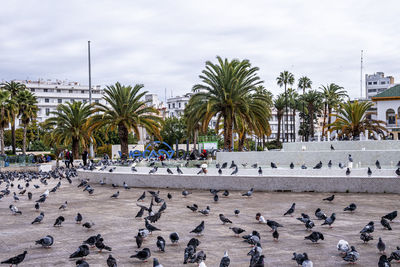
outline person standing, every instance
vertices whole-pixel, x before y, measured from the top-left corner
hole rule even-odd
[[[88,153],[86,149],[85,149],[83,153],[82,154],[82,158],[84,166],[88,165],[87,164]]]
[[[69,151],[69,160],[72,168],[74,168],[73,161],[73,156],[72,151]]]
[[[69,152],[66,148],[64,155],[65,159],[65,162],[66,168],[69,168]]]

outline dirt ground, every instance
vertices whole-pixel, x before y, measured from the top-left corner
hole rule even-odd
[[[152,266],[152,258],[156,257],[164,267],[173,266],[183,266],[183,257],[186,244],[195,235],[188,233],[204,219],[205,231],[203,236],[198,237],[201,243],[197,250],[203,250],[207,256],[205,263],[208,267],[218,266],[224,251],[228,251],[231,261],[231,266],[248,266],[250,258],[247,254],[251,247],[233,234],[228,225],[223,225],[218,216],[221,212],[233,221],[233,226],[244,228],[248,234],[254,229],[261,233],[261,243],[265,257],[265,266],[297,266],[291,259],[293,252],[307,252],[315,266],[339,266],[345,264],[335,246],[340,239],[344,239],[356,247],[360,255],[359,266],[377,266],[379,255],[376,245],[380,236],[385,243],[389,254],[399,245],[400,221],[398,217],[392,224],[393,231],[383,230],[380,224],[380,217],[389,212],[399,209],[400,196],[391,194],[337,194],[332,204],[321,200],[331,194],[309,193],[277,193],[257,192],[250,198],[241,197],[241,192],[230,192],[229,197],[221,197],[216,204],[209,191],[193,190],[191,195],[184,199],[179,190],[160,189],[160,196],[167,201],[167,208],[160,220],[153,224],[163,231],[154,233],[146,239],[142,247],[149,247],[153,257],[145,264],[129,258],[137,249],[134,237],[139,228],[144,228],[144,219],[134,219],[139,210],[136,200],[145,189],[133,188],[127,191],[120,187],[115,189],[108,185],[91,184],[95,190],[92,196],[77,187],[79,177],[74,179],[71,186],[63,179],[61,188],[55,193],[51,193],[41,209],[45,214],[43,222],[37,225],[30,224],[39,213],[34,208],[34,202],[46,188],[52,188],[58,181],[52,180],[47,187],[34,180],[27,191],[33,192],[33,200],[29,201],[27,195],[20,196],[20,201],[14,202],[11,194],[0,200],[0,261],[28,250],[25,261],[19,266],[75,266],[75,262],[68,257],[90,236],[100,233],[104,239],[104,243],[112,248],[112,255],[118,260],[118,266]],[[325,240],[315,244],[303,238],[311,233],[306,231],[304,225],[296,219],[303,212],[309,214],[316,224],[313,230],[322,232],[325,236]],[[256,222],[255,217],[256,212],[261,212],[265,219],[272,219],[284,225],[279,231],[280,237],[278,242],[274,242],[269,227]],[[328,216],[334,211],[337,217],[332,229],[321,225],[323,221],[315,220],[314,212],[319,206]],[[90,266],[105,266],[109,252],[98,253],[94,247],[86,259]],[[371,220],[375,222],[374,240],[367,244],[363,244],[359,237],[359,231]],[[47,235],[52,235],[55,239],[55,244],[49,249],[42,248],[33,242]],[[212,208],[209,216],[191,212],[186,206],[196,203],[202,209],[208,205]],[[74,218],[77,212],[82,213],[84,222],[91,221],[95,223],[93,229],[86,229],[75,223]],[[166,253],[158,252],[156,245],[156,239],[159,234],[167,241]],[[178,245],[172,245],[168,237],[170,233],[177,231],[181,238]],[[282,216],[294,201],[297,208],[294,217]],[[344,212],[343,208],[353,202],[358,205],[355,214]],[[64,226],[57,228],[53,227],[55,219],[61,215],[65,217]],[[9,204],[14,204],[22,211],[22,215],[12,215],[9,209]],[[64,201],[68,201],[68,208],[64,211],[57,209]],[[120,193],[119,199],[109,199],[118,189]],[[144,204],[149,205],[150,199],[148,192]],[[10,192],[18,191],[17,182]],[[235,208],[241,211],[239,216],[234,215]],[[172,200],[167,199],[167,192],[172,193]],[[40,189],[33,188],[33,184],[40,184]],[[194,263],[186,266],[196,266]],[[0,189],[4,189],[4,182]]]

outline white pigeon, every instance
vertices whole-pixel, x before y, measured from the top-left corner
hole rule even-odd
[[[199,265],[199,267],[207,267],[205,263],[203,262],[205,261],[201,261]]]
[[[260,216],[259,219],[259,223],[266,224],[266,221],[264,217],[262,216]]]
[[[50,193],[48,189],[39,197],[43,197],[43,196],[47,198],[49,194]]]
[[[344,240],[339,240],[338,245],[337,243],[337,248],[340,253],[345,254],[349,251],[351,250],[348,242]]]
[[[304,262],[303,260],[302,267],[313,267],[313,262],[310,260],[305,260]]]

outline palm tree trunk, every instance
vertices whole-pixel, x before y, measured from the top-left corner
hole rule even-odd
[[[197,148],[197,135],[198,131],[196,130],[194,130],[193,140],[194,144],[194,150],[198,149]]]
[[[295,122],[296,110],[297,109],[293,109],[292,118],[292,142],[295,142],[296,140]]]
[[[11,127],[12,127],[11,131],[12,135],[12,154],[16,155],[16,142],[15,127],[15,118],[16,120],[15,115],[11,122]]]
[[[120,139],[121,149],[121,153],[127,156],[129,155],[128,150],[128,130],[124,124],[122,123],[121,122],[118,126],[118,135]]]
[[[1,155],[4,155],[5,151],[5,147],[4,136],[4,128],[1,127],[0,129],[0,133],[1,145],[0,143],[1,147]]]
[[[72,151],[73,159],[78,159],[79,157],[79,139],[75,138],[72,138]]]
[[[264,152],[265,146],[265,136],[263,133],[262,141],[263,139],[262,148]]]
[[[246,135],[246,133],[243,133],[241,137],[239,138],[238,149],[239,151],[243,151],[244,143]]]
[[[331,116],[330,115],[332,112],[332,107],[329,106],[328,109],[328,131],[330,128],[331,120]]]
[[[327,114],[327,105],[325,102],[324,108],[324,112],[323,125],[322,132],[322,136],[325,136],[326,118]]]
[[[27,126],[24,122],[23,129],[23,155],[26,155],[26,142],[27,130]]]
[[[285,129],[284,133],[283,140],[285,140],[285,134],[286,136],[286,141],[288,142],[289,135],[288,132],[288,107],[287,98],[287,94],[286,83],[285,86],[285,106],[286,118]]]
[[[310,131],[311,137],[314,138],[314,115],[312,107],[309,106],[308,108],[309,112],[310,120],[310,128],[311,126]]]
[[[278,126],[277,139],[276,139],[278,142],[279,144],[280,140],[281,126],[281,116],[277,115],[278,122]]]

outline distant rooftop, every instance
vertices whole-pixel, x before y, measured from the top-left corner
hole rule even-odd
[[[372,97],[373,101],[374,100],[378,98],[399,98],[400,100],[400,84],[395,86],[394,86]]]

